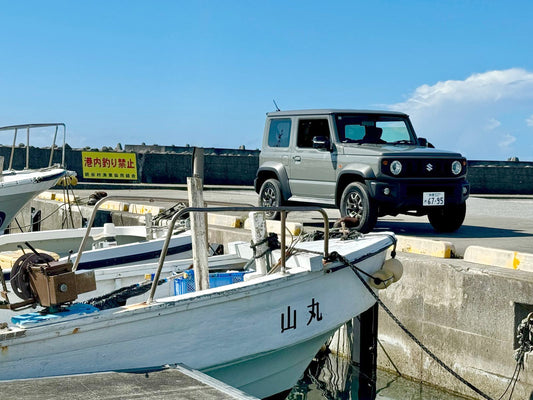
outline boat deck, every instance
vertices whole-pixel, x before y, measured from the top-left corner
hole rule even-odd
[[[224,400],[229,399],[256,400],[257,398],[246,394],[198,371],[184,366],[178,366],[167,369],[145,373],[110,372],[45,378],[17,380],[1,382],[1,388],[2,398],[16,398],[28,400],[66,399],[73,400],[85,400],[89,398],[101,400],[112,399],[119,399],[168,400],[183,399]]]

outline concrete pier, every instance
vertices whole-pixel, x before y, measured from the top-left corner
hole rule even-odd
[[[517,325],[533,310],[533,276],[531,272],[482,265],[455,259],[441,259],[422,255],[398,253],[398,259],[404,264],[404,274],[401,280],[380,293],[380,297],[385,304],[420,341],[456,372],[491,397],[498,398],[504,391],[515,369],[514,349],[518,346],[515,338]],[[454,378],[420,349],[381,309],[379,319],[379,340],[396,366],[403,375],[476,398],[476,393]],[[525,367],[516,386],[513,398],[528,399],[533,391],[533,358],[526,356]],[[378,366],[394,372],[394,368],[383,352],[378,351]]]
[[[257,398],[229,386],[198,371],[190,369],[184,366],[177,366],[163,370],[145,373],[110,372],[45,378],[8,381],[0,383],[0,392],[3,399],[46,400],[85,400],[89,398],[101,400],[122,399],[167,400],[183,399],[196,400],[256,400]]]

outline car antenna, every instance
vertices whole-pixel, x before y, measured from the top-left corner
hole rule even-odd
[[[275,100],[273,98],[273,102],[276,108],[276,111],[280,111],[280,110]]]

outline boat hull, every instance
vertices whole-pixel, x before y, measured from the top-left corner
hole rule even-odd
[[[56,184],[58,180],[66,174],[66,170],[59,168],[53,168],[44,170],[30,171],[11,171],[0,174],[0,235],[6,229],[16,215],[25,204],[40,193],[48,189]]]
[[[372,306],[376,301],[349,267],[328,272],[293,268],[286,274],[275,274],[223,287],[161,299],[150,305],[140,304],[75,316],[60,318],[54,321],[20,327],[21,331],[8,333],[0,329],[0,380],[119,370],[134,370],[178,363],[200,370],[257,397],[265,397],[291,388],[325,341],[339,326]],[[361,262],[357,265],[371,274],[380,268],[385,256],[384,251]]]

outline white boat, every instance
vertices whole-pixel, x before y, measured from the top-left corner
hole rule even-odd
[[[60,312],[38,320],[19,318],[16,325],[5,324],[0,330],[0,380],[4,380],[121,370],[143,370],[179,363],[201,371],[254,396],[265,397],[287,390],[293,386],[322,345],[342,324],[371,307],[376,301],[363,282],[382,268],[388,249],[395,244],[394,233],[382,233],[347,241],[339,239],[301,243],[291,248],[292,256],[285,261],[284,235],[282,235],[281,267],[275,272],[237,283],[196,292],[160,297],[155,296],[164,260],[164,251],[170,240],[170,234],[166,240],[150,292],[145,302],[102,310],[83,304],[70,305],[68,312]],[[230,209],[250,211],[249,206]],[[327,238],[327,216],[323,212]],[[198,211],[202,209],[189,208],[183,211]],[[227,208],[213,208],[221,212]],[[343,257],[329,257],[336,253]]]
[[[40,193],[55,185],[59,180],[67,174],[67,170],[64,167],[64,156],[66,129],[65,125],[61,123],[53,124],[31,124],[0,127],[0,133],[4,131],[13,131],[14,135],[9,162],[7,170],[3,170],[3,162],[0,162],[0,235],[2,234],[22,207],[29,201]],[[55,132],[53,141],[50,151],[50,156],[48,165],[41,168],[30,167],[30,148],[29,144],[30,130],[37,128],[55,128]],[[25,163],[23,169],[14,169],[13,163],[16,147],[17,134],[19,130],[25,130],[27,139],[26,144]],[[61,160],[61,164],[52,164],[57,134],[59,128],[63,128],[63,144]]]
[[[67,228],[41,231],[12,233],[0,236],[0,252],[17,251],[20,245],[28,241],[35,248],[56,253],[61,257],[69,255],[70,252],[78,250],[81,242],[86,233],[87,228]],[[142,241],[147,239],[147,231],[146,227],[142,225],[130,226],[118,226],[110,223],[100,227],[92,227],[85,249],[86,251],[98,246],[97,242],[102,238],[112,236],[117,245],[122,245]]]
[[[146,262],[159,257],[165,237],[149,238],[146,226],[116,226],[111,223],[107,223],[102,227],[94,227],[84,247],[84,251],[78,265],[78,269],[92,269]],[[87,229],[82,228],[66,229],[18,233],[0,236],[0,259],[11,259],[10,265],[2,265],[5,280],[9,279],[11,267],[23,253],[18,246],[28,243],[39,251],[51,253],[55,256],[59,256],[59,260],[67,260],[76,261],[78,252],[71,254],[73,249],[78,249]],[[168,254],[173,254],[177,258],[186,258],[190,257],[192,242],[190,231],[180,231],[171,236]],[[23,252],[31,251],[27,248]]]

